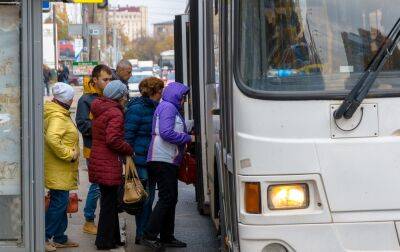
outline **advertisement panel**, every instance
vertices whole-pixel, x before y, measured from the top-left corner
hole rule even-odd
[[[43,34],[43,63],[52,69],[56,69],[55,64],[56,60],[55,58],[54,37],[54,29],[53,24],[43,24],[42,30]]]
[[[75,56],[74,54],[75,60],[79,60],[79,57],[83,49],[83,39],[75,39],[74,42]]]
[[[75,55],[74,42],[65,40],[61,40],[58,42],[59,46],[59,60],[64,61],[72,61],[75,59]]]
[[[73,74],[77,76],[90,76],[95,66],[98,65],[98,62],[90,61],[88,62],[73,62]]]

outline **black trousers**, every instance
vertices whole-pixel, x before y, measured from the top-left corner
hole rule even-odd
[[[174,238],[175,216],[175,212],[178,196],[178,166],[163,162],[151,162],[149,165],[149,178],[153,183],[157,183],[159,192],[158,193],[158,200],[156,205],[152,212],[148,223],[144,232],[144,237],[151,239],[156,239],[159,234],[162,241],[168,241]]]
[[[117,205],[118,196],[117,195],[118,190],[118,186],[108,186],[99,184],[101,194],[100,201],[100,212],[98,226],[98,230],[96,239],[95,244],[98,249],[111,249],[116,247],[116,245],[121,243],[120,236],[119,223]]]

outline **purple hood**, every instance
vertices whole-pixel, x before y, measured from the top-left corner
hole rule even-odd
[[[164,90],[162,100],[156,109],[153,119],[152,132],[152,140],[149,149],[147,161],[149,162],[154,161],[170,163],[179,166],[182,160],[186,144],[191,142],[191,136],[187,134],[187,131],[185,121],[180,112],[181,108],[181,102],[184,96],[189,92],[189,88],[181,83],[173,82],[168,85]]]
[[[188,94],[190,89],[186,86],[180,83],[176,82],[171,82],[173,83],[168,84],[168,86],[164,88],[162,96],[162,99],[175,105],[175,106],[179,111],[181,108],[181,102],[184,96]]]

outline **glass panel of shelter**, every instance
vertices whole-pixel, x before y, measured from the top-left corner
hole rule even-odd
[[[5,2],[0,2],[0,212],[2,216],[0,223],[0,246],[5,245],[17,245],[21,243],[23,226],[22,221],[21,173],[22,169],[21,158],[21,75],[20,71],[21,67],[21,48],[20,44],[21,32],[21,5],[16,1],[9,1]]]

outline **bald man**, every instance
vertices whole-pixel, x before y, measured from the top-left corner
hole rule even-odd
[[[132,75],[132,64],[127,60],[122,60],[117,64],[116,73],[115,79],[118,79],[126,85],[128,86],[128,81],[129,79]]]

